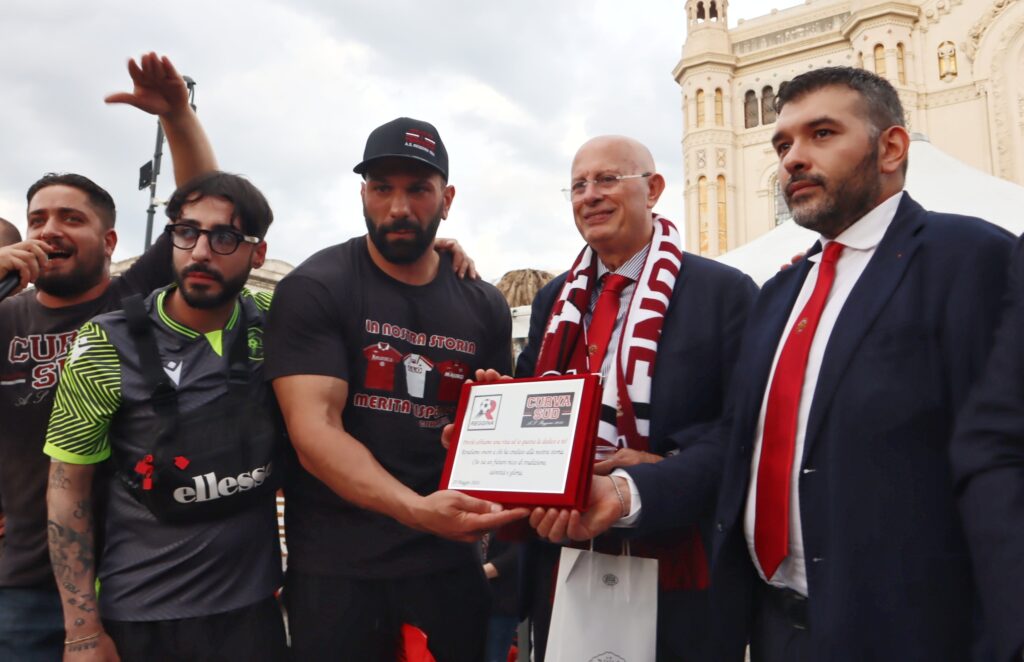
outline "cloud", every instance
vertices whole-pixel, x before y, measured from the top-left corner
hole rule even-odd
[[[16,221],[24,217],[23,191],[44,171],[81,171],[109,189],[119,204],[117,260],[136,254],[142,249],[148,193],[136,190],[138,168],[152,156],[156,120],[130,108],[103,106],[102,96],[127,86],[126,59],[152,49],[170,55],[181,71],[196,79],[198,109],[224,169],[245,174],[268,195],[277,217],[269,235],[270,256],[296,264],[318,249],[364,232],[358,193],[360,180],[350,169],[360,159],[366,135],[377,125],[403,114],[429,120],[439,128],[451,155],[452,182],[459,193],[441,233],[459,238],[491,280],[514,268],[566,269],[581,245],[560,188],[565,185],[573,152],[587,138],[600,133],[627,133],[648,144],[671,185],[658,210],[682,224],[680,91],[671,77],[686,32],[682,1],[650,0],[639,6],[602,0],[525,0],[515,3],[484,3],[467,0],[428,4],[406,0],[383,2],[188,0],[163,5],[111,0],[75,5],[35,0],[6,0],[0,31],[0,78],[4,83],[0,130],[6,158],[0,160],[0,215]],[[167,198],[172,190],[172,169],[165,156],[158,197]]]

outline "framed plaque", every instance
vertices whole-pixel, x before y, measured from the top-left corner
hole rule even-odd
[[[441,489],[452,489],[509,506],[536,506],[574,508],[582,511],[586,507],[592,473],[594,448],[601,398],[600,376],[587,374],[465,384],[462,389],[453,434],[442,477]]]

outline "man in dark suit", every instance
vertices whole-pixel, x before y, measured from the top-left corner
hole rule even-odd
[[[633,139],[605,135],[583,144],[573,162],[569,196],[578,230],[587,244],[573,267],[543,288],[533,303],[529,341],[517,364],[517,377],[575,370],[602,373],[605,382],[591,500],[605,505],[587,512],[602,512],[600,522],[586,521],[598,534],[620,520],[631,530],[631,553],[659,559],[658,660],[708,660],[707,544],[721,464],[720,448],[698,434],[720,416],[743,325],[757,286],[739,271],[683,251],[674,225],[652,211],[666,185],[648,149]],[[678,518],[651,526],[631,511],[634,475],[672,455],[686,487],[644,497],[653,501],[669,497],[680,507]],[[560,548],[534,544],[528,584],[534,588],[532,616],[542,661],[551,604],[550,579]],[[541,534],[562,541],[571,514],[567,511],[537,511],[533,523]],[[616,529],[596,539],[595,550],[621,554],[623,538]]]
[[[884,79],[863,70],[828,67],[796,77],[780,91],[774,146],[779,156],[779,181],[796,222],[822,235],[808,257],[766,283],[751,312],[721,429],[729,431],[716,518],[712,570],[713,660],[740,662],[749,641],[753,662],[916,660],[957,662],[988,659],[966,545],[954,502],[948,454],[954,419],[984,363],[999,315],[1012,237],[979,219],[927,212],[903,192],[909,140],[898,95]],[[641,497],[640,521],[651,527],[680,520],[688,513],[690,484],[680,456],[629,470],[639,491],[623,500]],[[615,494],[597,496],[586,513],[535,512],[530,520],[544,536],[587,539],[617,517]]]
[[[796,222],[822,235],[808,257],[766,283],[751,314],[731,395],[732,424],[717,512],[712,575],[716,660],[741,661],[749,640],[754,662],[898,660],[962,661],[988,659],[966,545],[954,502],[948,451],[955,417],[984,364],[999,315],[1012,239],[1005,231],[978,219],[925,211],[903,191],[909,140],[898,95],[887,81],[866,71],[839,67],[816,70],[796,77],[780,91],[773,145],[779,157],[778,179]]]
[[[1015,253],[1010,276],[1010,298],[984,374],[974,389],[959,419],[952,446],[952,458],[960,508],[972,555],[984,613],[1000,662],[1024,659],[1024,500],[1024,244],[1022,240]]]

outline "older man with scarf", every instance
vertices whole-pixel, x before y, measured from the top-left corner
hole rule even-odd
[[[579,232],[587,243],[570,270],[541,289],[533,303],[529,343],[517,363],[517,376],[600,371],[604,387],[589,510],[585,513],[537,509],[530,520],[542,536],[561,542],[572,527],[575,539],[581,530],[595,537],[594,550],[618,554],[628,537],[632,554],[659,559],[658,660],[707,661],[708,606],[707,601],[710,522],[721,470],[721,451],[706,434],[720,417],[743,326],[757,287],[740,271],[683,251],[676,225],[652,211],[666,185],[648,149],[634,139],[606,135],[584,143],[574,158],[568,195]],[[525,584],[535,590],[529,599],[539,661],[543,658],[551,607],[551,584],[559,553],[558,545],[537,542],[531,546]],[[650,465],[676,453],[689,469],[687,478],[668,493],[646,480]],[[687,503],[685,520],[659,521],[659,502]]]

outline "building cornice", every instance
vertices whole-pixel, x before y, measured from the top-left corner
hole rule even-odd
[[[713,72],[731,74],[735,67],[738,59],[735,55],[720,53],[708,53],[703,55],[681,59],[673,69],[673,76],[677,83],[682,84],[682,79],[705,70]]]
[[[859,29],[864,29],[878,25],[891,24],[896,23],[911,26],[919,20],[920,8],[916,6],[895,1],[872,6],[852,13],[843,25],[840,30],[843,37],[852,41],[854,32]]]
[[[734,132],[730,129],[719,127],[715,127],[710,129],[705,128],[699,129],[693,129],[686,132],[683,137],[683,146],[685,150],[700,146],[715,145],[732,145],[734,138]]]
[[[817,2],[797,6],[773,12],[767,15],[740,21],[738,25],[730,30],[730,36],[734,43],[739,43],[757,37],[791,29],[821,20],[836,15],[849,14],[849,0],[844,1],[825,4]]]
[[[746,69],[755,67],[762,64],[772,64],[776,67],[778,62],[788,62],[805,60],[810,53],[815,55],[849,51],[851,47],[849,40],[837,33],[825,34],[794,44],[786,44],[767,50],[740,57],[737,69]]]

